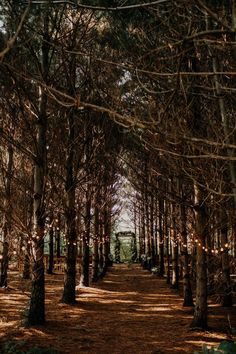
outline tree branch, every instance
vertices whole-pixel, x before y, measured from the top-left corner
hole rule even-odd
[[[168,2],[168,0],[160,0],[144,3],[133,5],[122,6],[114,7],[96,6],[81,4],[77,1],[57,0],[53,0],[55,1],[50,1],[54,4],[58,4],[58,5],[62,4],[66,4],[71,5],[77,8],[99,11],[120,11],[132,9],[143,8],[149,6],[157,5]],[[32,0],[32,4],[43,4],[47,2],[44,0]]]
[[[31,0],[30,2],[29,0],[28,5],[23,14],[21,18],[20,22],[16,31],[13,37],[10,38],[7,42],[6,48],[1,51],[0,54],[0,58],[1,62],[3,60],[5,56],[10,50],[14,45],[17,38],[21,30],[27,16],[30,8]]]

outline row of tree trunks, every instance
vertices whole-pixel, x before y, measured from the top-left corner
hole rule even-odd
[[[163,185],[166,183],[158,183],[159,187],[162,192],[156,202],[156,208],[152,204],[153,198],[147,198],[147,193],[145,189],[140,202],[139,200],[139,208],[136,207],[139,214],[135,219],[139,220],[140,244],[140,252],[146,251],[146,257],[150,255],[148,239],[151,239],[151,258],[155,258],[155,253],[152,248],[155,248],[155,243],[157,243],[158,264],[158,274],[166,277],[167,283],[170,283],[172,287],[178,289],[179,284],[180,272],[183,278],[183,306],[193,306],[192,279],[190,271],[190,260],[188,250],[187,213],[185,191],[183,187],[178,189],[178,196],[180,203],[163,198]],[[193,327],[206,329],[208,325],[207,318],[208,318],[207,311],[208,265],[211,261],[208,250],[212,248],[212,236],[209,229],[209,214],[205,202],[205,196],[204,192],[198,184],[194,184],[194,226],[194,234],[196,257],[196,264],[193,262],[193,268],[196,275],[196,294],[194,316],[192,323]],[[224,250],[221,255],[223,296],[222,301],[222,306],[232,306],[232,290],[230,282],[230,276],[229,257],[227,248],[228,240],[228,227],[223,226],[220,230],[221,239],[218,245]],[[158,230],[157,239],[153,242],[154,238],[153,234],[154,220],[154,210],[158,217],[158,222],[156,226]],[[221,225],[226,225],[227,216],[221,220]],[[172,199],[175,192],[175,187],[170,193]],[[179,226],[179,236],[177,237],[176,233]],[[165,260],[168,263],[166,268],[164,264]],[[178,228],[176,219],[178,214]],[[175,181],[171,180],[172,187]],[[191,259],[195,258],[193,254]],[[179,258],[181,255],[181,264]],[[206,261],[208,256],[209,262]],[[146,204],[148,202],[149,209]],[[142,247],[145,243],[146,247]],[[142,226],[145,225],[145,230]]]

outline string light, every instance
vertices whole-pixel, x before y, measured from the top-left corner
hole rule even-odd
[[[224,247],[215,248],[217,247],[211,248],[210,249],[204,246],[202,246],[202,244],[198,238],[195,239],[193,234],[190,234],[191,238],[189,242],[190,242],[190,246],[196,246],[203,248],[201,249],[207,253],[209,252],[213,255],[219,255],[217,254],[222,253],[225,251],[229,250],[230,246],[230,244],[225,242]],[[173,242],[174,248],[175,246],[177,241],[182,247],[186,248],[189,246],[181,241],[181,237],[178,236],[174,239],[168,235],[169,236],[164,236],[164,239],[168,239],[172,242]],[[159,241],[159,245],[164,243],[163,241]]]

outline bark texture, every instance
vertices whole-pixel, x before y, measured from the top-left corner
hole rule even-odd
[[[73,304],[76,302],[76,293],[75,289],[76,285],[76,269],[77,247],[76,223],[75,200],[75,176],[74,169],[75,155],[74,146],[73,142],[75,137],[75,130],[74,113],[73,108],[68,116],[68,126],[69,130],[68,141],[66,169],[66,182],[65,186],[66,198],[66,211],[65,215],[66,231],[66,246],[65,269],[64,286],[62,298],[62,303]]]
[[[196,261],[196,299],[194,311],[194,315],[193,320],[191,326],[202,329],[207,329],[208,323],[208,318],[207,295],[207,270],[206,253],[203,247],[205,247],[205,242],[207,234],[207,228],[208,220],[206,208],[204,201],[203,194],[199,186],[195,186],[195,205],[194,212],[195,210],[196,236],[198,239]]]
[[[9,245],[11,229],[12,208],[11,197],[11,184],[13,169],[13,149],[10,144],[7,149],[7,170],[5,186],[6,186],[4,202],[3,228],[3,247],[1,263],[1,268],[0,287],[7,287],[8,283],[8,276],[9,254]]]

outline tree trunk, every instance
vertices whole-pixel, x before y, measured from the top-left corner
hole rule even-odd
[[[144,194],[142,191],[142,194],[141,199],[142,197],[141,206],[140,214],[141,232],[141,250],[142,248],[141,257],[142,265],[145,269],[146,265],[146,260],[142,257],[146,257],[147,248],[146,245],[146,228],[145,211],[145,203]]]
[[[160,276],[164,276],[164,244],[163,227],[163,223],[164,205],[164,201],[161,197],[159,200],[159,269],[160,267],[159,274]]]
[[[1,268],[0,287],[7,287],[8,283],[8,276],[9,254],[9,247],[11,227],[12,210],[11,195],[11,183],[13,171],[13,149],[11,145],[9,145],[7,151],[7,166],[6,185],[4,205],[4,210],[3,233],[3,249],[1,263]]]
[[[85,222],[85,231],[83,237],[83,256],[82,267],[81,280],[81,284],[84,286],[89,286],[89,281],[90,251],[89,246],[90,238],[90,234],[91,214],[91,197],[90,193],[87,188],[86,195],[86,201]]]
[[[138,213],[138,234],[139,246],[139,250],[138,257],[140,264],[142,260],[141,256],[143,253],[143,243],[142,226],[142,219],[141,210],[141,206],[139,206]]]
[[[149,198],[149,192],[147,187],[149,182],[148,181],[148,176],[146,172],[146,174],[145,181],[146,179],[144,191],[145,195],[145,217],[146,223],[145,221],[146,231],[146,258],[147,260],[146,265],[146,269],[150,270],[151,268],[151,244],[150,225],[150,217]],[[147,173],[147,170],[146,171]]]
[[[138,258],[137,242],[136,239],[138,227],[137,212],[137,207],[134,200],[133,208],[134,207],[134,238],[132,242],[132,247],[131,260],[132,262],[136,262]]]
[[[44,246],[44,242],[43,238],[44,236],[43,229],[43,225],[38,225],[37,236],[35,237],[39,237],[39,240],[34,241],[34,262],[32,270],[33,279],[32,284],[29,313],[27,319],[27,325],[40,325],[44,324],[45,320],[45,288],[44,269],[43,254]]]
[[[179,260],[178,262],[179,256],[178,244],[177,242],[173,242],[172,245],[172,275],[171,284],[171,288],[175,289],[179,289]]]
[[[151,194],[150,199],[150,230],[151,248],[151,268],[155,266],[156,264],[155,259],[156,261],[155,252],[154,234],[154,199],[153,194]]]
[[[109,259],[110,253],[110,246],[111,228],[111,209],[109,206],[109,202],[108,200],[107,205],[105,205],[104,222],[104,235],[105,233],[104,240],[104,263],[105,273],[111,264],[110,257]]]
[[[28,238],[24,241],[25,243],[25,248],[26,250],[24,256],[24,264],[23,273],[22,275],[23,279],[31,279],[31,240],[32,239]],[[27,208],[26,219],[27,228],[29,231],[29,233],[32,229],[33,207],[33,198],[30,196],[29,195],[27,199],[26,197]],[[32,173],[31,189],[32,188],[33,189],[34,182],[33,177],[34,177]]]
[[[45,323],[45,298],[44,275],[44,259],[43,261],[44,253],[44,188],[46,168],[46,97],[43,93],[41,112],[44,111],[45,115],[41,116],[37,126],[38,130],[37,141],[37,150],[38,154],[34,174],[34,189],[33,212],[34,231],[33,244],[33,251],[34,263],[32,269],[32,287],[29,311],[27,325],[37,325]]]
[[[44,275],[44,226],[45,222],[44,217],[44,190],[46,170],[46,130],[47,124],[46,111],[47,99],[46,95],[42,93],[40,109],[41,114],[37,126],[37,158],[34,173],[34,189],[33,212],[34,231],[33,246],[33,251],[34,263],[32,269],[32,289],[27,324],[30,325],[37,325],[45,323],[45,298]]]
[[[77,144],[75,143],[77,136],[76,132],[77,122],[77,115],[75,120],[76,111],[74,107],[71,107],[67,113],[67,125],[68,129],[67,146],[66,171],[65,189],[66,199],[65,222],[66,229],[65,234],[66,243],[65,266],[64,287],[61,302],[68,304],[74,304],[76,301],[76,279],[77,247],[76,216],[76,183],[78,167],[78,157],[76,154],[76,150]],[[67,84],[68,86],[68,91],[70,95],[74,95],[76,83],[76,55],[71,52],[70,61],[68,64],[69,76]],[[71,46],[75,46],[78,27],[74,22],[73,27],[73,34]]]
[[[50,221],[49,236],[49,251],[48,266],[47,273],[49,274],[53,274],[54,256],[54,232],[52,224],[52,217]]]
[[[187,230],[186,223],[187,225],[186,210],[185,205],[182,203],[180,207],[181,217],[181,234],[182,248],[181,252],[183,259],[183,306],[187,306],[186,307],[195,305],[193,303],[192,289],[190,279],[189,262],[189,258],[187,244]]]
[[[155,194],[154,205],[154,244],[155,252],[154,250],[155,256],[155,266],[159,266],[159,259],[158,242],[158,207],[157,209],[158,202]]]
[[[174,204],[175,203],[171,203],[171,228],[170,230],[172,242],[172,271],[171,288],[175,289],[179,289],[179,250],[178,243],[176,235],[176,208]],[[173,186],[174,181],[171,182],[172,186]],[[174,189],[172,192],[175,193]]]
[[[66,239],[67,245],[66,245],[65,268],[64,288],[61,302],[69,304],[74,304],[76,301],[76,293],[75,289],[76,285],[76,268],[77,246],[76,224],[75,199],[75,178],[74,171],[75,153],[74,149],[75,129],[74,112],[73,108],[68,115],[68,126],[69,130],[68,141],[66,169],[66,182],[65,186],[66,196],[66,210],[65,214],[66,234]]]
[[[36,151],[36,156],[34,170],[34,186],[33,209],[33,223],[34,227],[33,250],[34,263],[32,269],[32,287],[29,310],[27,320],[27,325],[37,325],[44,324],[45,320],[45,282],[44,259],[44,239],[45,217],[45,207],[44,203],[46,170],[47,166],[46,149],[47,116],[47,95],[45,92],[43,87],[39,87],[39,112],[37,124]],[[49,15],[47,10],[44,17],[44,30],[42,45],[42,55],[41,62],[42,76],[46,84],[49,67],[49,52],[50,48],[49,41]]]
[[[223,285],[223,290],[224,292],[222,300],[222,306],[229,307],[233,306],[232,293],[231,283],[230,274],[230,265],[228,251],[227,244],[228,246],[228,229],[226,224],[225,226],[221,228],[221,245],[224,250],[222,253],[221,258],[222,265]]]
[[[103,222],[102,217],[103,219],[103,215],[101,212],[100,216],[99,225],[99,276],[101,276],[103,275],[104,261],[104,251],[103,244],[104,240],[103,229]]]
[[[196,299],[194,311],[194,317],[192,322],[191,327],[203,329],[207,329],[208,322],[207,305],[207,274],[206,253],[204,249],[207,232],[207,214],[202,191],[196,184],[195,187],[195,205],[194,209],[195,215],[195,222],[196,224],[195,229],[199,244],[197,244],[197,253],[196,276]]]
[[[166,200],[164,200],[164,224],[163,229],[164,237],[165,243],[164,241],[165,247],[165,253],[167,266],[166,273],[166,280],[167,284],[170,284],[171,280],[170,275],[171,275],[170,270],[170,259],[171,243],[169,235],[168,218],[168,205]]]
[[[93,249],[92,268],[92,281],[95,282],[98,280],[99,262],[98,242],[99,236],[99,216],[98,201],[96,197],[95,203],[94,222],[94,232]]]
[[[8,283],[8,273],[9,255],[9,245],[8,236],[8,232],[6,229],[6,225],[3,229],[3,239],[4,239],[3,243],[3,247],[1,263],[1,271],[0,286],[3,287],[7,287]]]
[[[170,265],[171,265],[170,261],[171,255],[170,257],[171,242],[169,236],[169,231],[167,227],[166,231],[168,232],[164,235],[166,235],[166,253],[167,265],[166,276],[166,280],[167,284],[170,284],[171,282],[171,278]]]
[[[59,258],[61,257],[61,245],[60,228],[60,216],[58,213],[58,216],[56,220],[58,221],[56,221],[55,234],[56,250],[56,257]]]
[[[26,243],[25,249],[26,247],[26,249],[24,257],[24,266],[23,271],[22,278],[26,280],[26,279],[30,279],[31,277],[31,270],[30,263],[31,265],[30,258],[31,246],[27,241]]]

